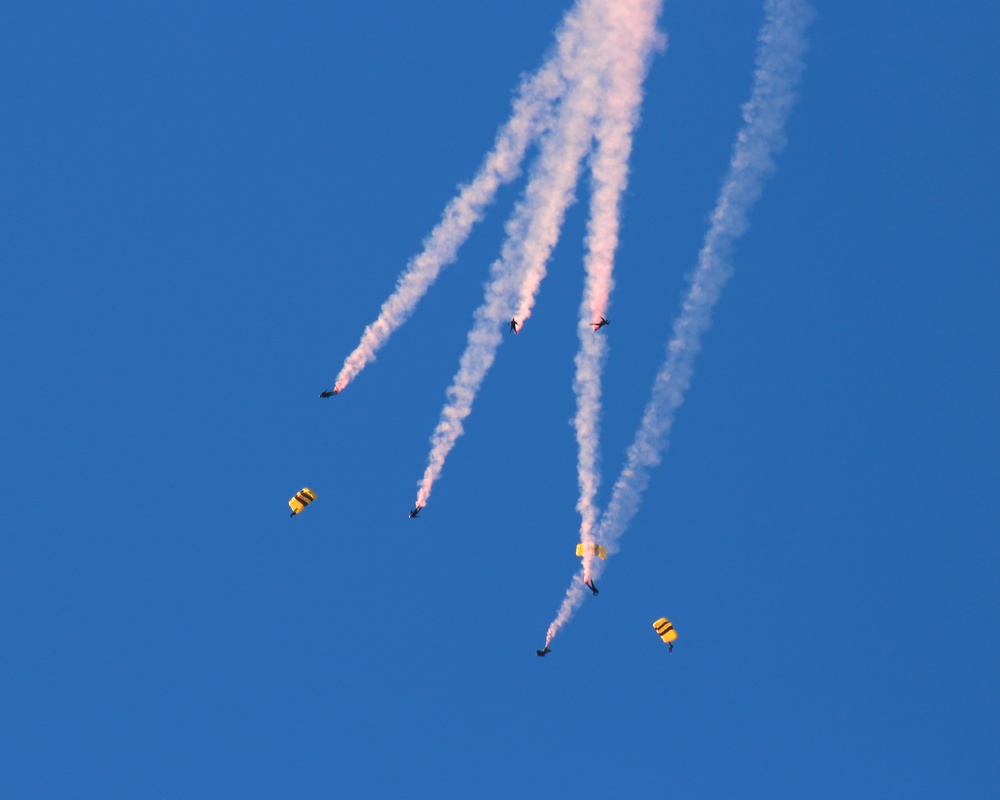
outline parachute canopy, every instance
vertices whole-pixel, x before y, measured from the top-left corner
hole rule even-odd
[[[664,643],[669,643],[677,639],[678,635],[671,622],[665,618],[660,618],[653,623],[654,631],[660,636]]]
[[[316,495],[310,488],[306,487],[301,490],[292,498],[288,502],[289,506],[292,510],[291,517],[299,513],[309,504],[316,500]]]
[[[588,551],[596,555],[603,560],[607,558],[607,552],[605,546],[594,543],[587,545],[580,543],[576,547],[576,555],[581,557]]]

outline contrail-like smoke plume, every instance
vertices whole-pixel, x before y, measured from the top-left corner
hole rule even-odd
[[[597,112],[604,117],[599,124],[604,127],[605,154],[613,146],[610,131],[616,125],[610,118],[621,104],[628,104],[634,95],[638,95],[636,102],[641,102],[641,88],[629,92],[630,77],[637,77],[640,85],[645,75],[650,53],[656,41],[655,24],[663,0],[592,0],[580,4],[591,11],[597,27],[588,30],[586,35],[591,36],[593,61],[581,65],[586,71],[598,66],[600,86],[595,89],[600,106]],[[530,317],[540,285],[546,274],[547,259],[538,259],[529,265],[519,294],[518,303],[514,316],[521,324]],[[623,98],[617,98],[612,95],[617,89],[627,92]],[[631,140],[630,133],[627,137],[630,148]]]
[[[532,168],[524,195],[506,226],[506,238],[499,259],[493,264],[484,302],[475,313],[473,327],[469,334],[467,347],[460,360],[460,368],[447,392],[447,401],[431,439],[432,445],[424,475],[418,485],[417,506],[425,505],[449,453],[464,430],[464,425],[485,375],[492,365],[501,337],[501,327],[526,282],[541,274],[557,240],[567,208],[573,199],[573,190],[578,181],[581,163],[591,145],[604,61],[601,57],[601,15],[596,13],[605,3],[601,1],[581,4],[579,39],[563,58],[564,76],[568,88],[557,109],[552,128],[543,135],[538,159]]]
[[[599,424],[601,405],[601,379],[607,339],[602,335],[596,336],[590,324],[605,315],[613,285],[614,258],[618,243],[621,197],[627,185],[629,160],[642,99],[642,88],[654,45],[665,43],[655,30],[661,6],[660,0],[643,2],[617,6],[611,14],[609,36],[616,42],[615,49],[619,54],[609,66],[603,100],[595,133],[596,148],[590,159],[592,186],[585,260],[586,279],[579,326],[580,348],[575,360],[576,370],[574,385],[577,407],[574,423],[578,448],[578,478],[580,493],[577,509],[581,516],[581,542],[593,543],[593,527],[598,513],[593,503],[599,484]],[[588,579],[594,552],[584,548],[584,572]]]
[[[732,272],[731,258],[734,242],[747,230],[747,211],[759,197],[765,180],[774,169],[773,156],[785,146],[784,126],[795,99],[795,89],[802,72],[802,58],[806,45],[803,33],[811,18],[811,9],[804,0],[766,0],[766,20],[759,36],[752,98],[743,108],[744,124],[735,143],[729,167],[680,315],[676,319],[666,358],[655,379],[652,395],[597,533],[597,537],[611,553],[617,551],[617,542],[636,512],[649,479],[649,470],[658,463],[667,444],[675,415],[689,385],[702,334],[709,327],[711,311]],[[546,635],[547,645],[582,603],[584,595],[579,586],[582,574],[575,579]],[[601,573],[601,562],[594,563],[592,572]]]
[[[659,0],[582,0],[573,18],[576,40],[558,42],[566,92],[560,99],[552,126],[542,138],[540,153],[522,199],[507,226],[507,236],[500,259],[493,265],[484,303],[476,312],[474,325],[432,440],[432,447],[425,473],[418,486],[417,506],[425,505],[434,483],[463,428],[481,383],[492,364],[501,338],[500,327],[507,319],[514,301],[519,302],[514,317],[523,325],[532,308],[579,177],[581,161],[590,150],[601,108],[616,109],[618,102],[610,97],[612,89],[623,89],[622,71],[632,64],[640,84],[654,39],[655,10],[659,10]],[[612,149],[614,124],[605,125],[605,151]]]
[[[564,51],[572,51],[579,37],[578,22],[572,11],[566,18],[560,31],[560,47],[535,74],[523,80],[513,106],[512,116],[498,133],[493,149],[487,156],[475,177],[446,207],[441,220],[425,241],[423,251],[412,259],[397,280],[396,289],[382,305],[378,318],[366,328],[358,346],[347,358],[335,381],[334,389],[338,393],[375,358],[377,352],[406,320],[444,267],[456,259],[458,250],[495,196],[498,188],[517,177],[527,149],[551,123],[553,105],[564,92],[563,65]]]

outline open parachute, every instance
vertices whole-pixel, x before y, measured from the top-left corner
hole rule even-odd
[[[660,618],[653,623],[654,629],[664,643],[670,644],[679,637],[671,622],[665,618]]]
[[[584,556],[585,552],[589,552],[597,556],[603,560],[607,558],[607,552],[605,546],[594,543],[591,543],[587,545],[580,543],[576,545],[576,555],[581,557]]]
[[[306,506],[315,501],[317,496],[310,488],[306,487],[300,491],[292,498],[287,503],[292,510],[290,516],[293,517],[302,511]]]

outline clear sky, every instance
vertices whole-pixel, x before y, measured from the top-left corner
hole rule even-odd
[[[0,377],[2,381],[0,575],[0,795],[13,798],[523,797],[995,797],[1000,790],[998,570],[1000,515],[1000,283],[997,246],[1000,6],[983,2],[816,2],[804,77],[775,173],[754,208],[661,466],[600,583],[542,660],[533,656],[578,564],[572,377],[588,189],[570,211],[529,326],[506,339],[422,518],[407,520],[440,409],[522,180],[508,187],[404,327],[340,397],[319,400],[459,184],[471,178],[506,118],[519,76],[540,66],[570,0],[371,2],[363,3],[12,3],[0,11]],[[636,429],[715,202],[750,88],[761,2],[669,0],[659,23],[670,45],[652,61],[625,199],[605,379],[601,505]],[[286,500],[305,485],[320,499],[291,521]],[[681,634],[671,655],[650,626],[667,615]]]

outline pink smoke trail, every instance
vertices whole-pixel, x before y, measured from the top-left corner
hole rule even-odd
[[[482,219],[485,209],[494,199],[498,188],[517,177],[527,149],[551,123],[552,106],[565,89],[562,77],[561,53],[557,52],[533,75],[523,80],[510,118],[497,135],[493,149],[487,156],[472,182],[461,188],[459,193],[446,207],[441,220],[424,242],[424,250],[412,259],[397,280],[395,290],[383,304],[377,319],[366,327],[359,345],[347,358],[335,381],[334,392],[342,391],[375,357],[377,352],[406,320],[445,266],[456,260],[458,250],[468,237],[474,224]],[[570,47],[578,34],[571,15],[567,15],[560,34]]]
[[[580,491],[577,509],[581,516],[580,540],[585,544],[594,543],[593,530],[597,515],[594,499],[600,482],[599,465],[599,424],[601,408],[601,377],[607,348],[605,335],[596,335],[590,324],[605,315],[613,285],[613,272],[620,227],[621,198],[628,181],[628,165],[643,96],[642,89],[654,47],[665,48],[665,39],[655,31],[662,3],[658,0],[616,4],[609,18],[609,36],[614,42],[615,56],[610,63],[596,129],[596,148],[590,159],[592,186],[585,264],[586,279],[578,329],[580,348],[575,359],[576,371],[574,382],[577,408],[574,424],[578,448],[578,480]],[[584,547],[583,563],[585,579],[589,581],[594,554],[592,548]]]
[[[431,440],[432,446],[425,472],[418,486],[417,505],[425,505],[448,455],[464,431],[463,423],[470,413],[481,384],[492,364],[502,336],[501,331],[528,270],[541,260],[547,259],[558,236],[565,210],[572,199],[572,191],[578,179],[580,165],[590,141],[589,97],[580,92],[571,92],[562,105],[556,127],[543,141],[539,162],[526,189],[524,201],[520,202],[507,226],[507,237],[500,258],[493,264],[484,302],[476,312],[459,370],[447,392],[447,401]]]
[[[785,146],[784,127],[796,96],[795,91],[803,69],[802,59],[806,46],[804,34],[813,12],[805,0],[766,0],[766,19],[759,35],[752,97],[743,108],[744,124],[737,137],[728,172],[711,218],[711,223],[668,347],[668,354],[655,379],[651,397],[621,473],[613,488],[612,499],[602,518],[597,539],[606,545],[609,554],[617,552],[617,543],[637,511],[649,479],[650,469],[658,464],[668,442],[673,420],[689,386],[702,335],[710,325],[712,309],[732,272],[733,243],[748,229],[747,213],[761,193],[764,182],[774,169],[773,156]],[[584,596],[575,579],[545,637],[548,645],[581,604]],[[603,570],[603,561],[592,565],[597,578]]]
[[[598,38],[593,41],[594,62],[582,64],[586,69],[598,63],[602,72],[599,79],[601,83],[595,99],[607,106],[614,105],[617,101],[609,95],[609,85],[615,82],[614,75],[624,70],[619,61],[629,64],[639,63],[641,74],[645,74],[649,52],[655,40],[644,41],[644,37],[655,37],[655,19],[658,15],[662,0],[595,0],[590,4],[598,19],[600,28],[596,32]],[[522,324],[531,316],[540,285],[546,275],[547,257],[533,260],[526,272],[519,294],[519,300],[514,316]],[[653,23],[647,22],[651,16]]]
[[[540,152],[523,195],[506,227],[507,236],[499,260],[492,265],[483,305],[477,310],[459,370],[447,392],[447,400],[431,440],[432,445],[424,475],[418,485],[417,506],[424,506],[451,450],[462,433],[479,388],[493,362],[501,337],[501,326],[510,316],[511,308],[519,295],[523,297],[529,284],[536,293],[547,262],[556,243],[580,173],[581,163],[591,146],[596,116],[602,98],[604,77],[612,58],[617,55],[607,35],[608,16],[616,0],[582,0],[572,14],[578,35],[574,41],[559,40],[563,79],[568,87],[557,108],[553,125],[542,137]]]

